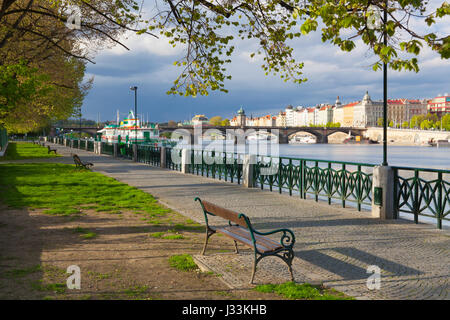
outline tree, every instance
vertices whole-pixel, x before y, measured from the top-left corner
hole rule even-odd
[[[209,123],[214,126],[221,126],[222,121],[222,117],[218,116],[215,116],[211,118],[210,119]]]
[[[441,120],[436,121],[433,125],[433,129],[434,128],[438,130],[442,129],[441,128]]]
[[[384,126],[384,119],[382,118],[378,118],[377,123],[377,125],[381,127]]]
[[[421,122],[426,118],[422,115],[416,115],[412,117],[410,121],[410,128],[420,128]]]
[[[443,116],[441,120],[442,122],[442,128],[445,130],[450,131],[450,114],[447,114]]]
[[[56,51],[77,58],[92,61],[91,55],[101,47],[117,44],[129,49],[118,40],[125,31],[152,34],[145,30],[134,28],[139,20],[139,5],[133,0],[3,0],[0,7],[0,51],[1,49],[0,62],[10,58],[6,53],[12,45],[21,44],[22,49],[16,54],[30,60],[47,60],[49,51]],[[79,17],[79,25],[69,24],[76,21]],[[78,46],[69,46],[75,42]]]
[[[249,56],[262,55],[264,62],[262,66],[266,74],[272,73],[280,75],[282,79],[299,84],[306,80],[302,74],[303,63],[297,62],[293,57],[293,50],[289,43],[319,29],[322,35],[322,41],[334,44],[344,51],[352,51],[356,46],[357,41],[363,42],[379,59],[373,65],[373,70],[379,70],[385,61],[393,70],[409,70],[418,72],[419,68],[416,56],[421,52],[422,46],[426,46],[439,53],[444,60],[450,58],[450,36],[433,31],[436,24],[445,24],[444,17],[450,14],[450,5],[444,0],[434,12],[428,2],[416,0],[390,0],[386,9],[383,0],[348,0],[344,1],[330,0],[233,0],[210,1],[206,0],[167,0],[158,2],[157,18],[149,20],[149,31],[157,30],[170,39],[169,43],[175,46],[184,46],[187,54],[174,64],[182,68],[181,73],[168,93],[188,96],[207,95],[209,90],[227,91],[224,86],[224,82],[232,77],[226,73],[225,65],[232,61],[230,57],[234,50],[233,42],[235,33],[241,40],[256,39],[259,43],[259,48]],[[374,11],[387,9],[388,20],[377,26],[373,26]],[[423,19],[429,26],[430,30],[415,28],[413,21],[417,19]],[[383,41],[383,34],[387,34],[387,45]]]
[[[424,119],[426,120],[423,120],[420,124],[420,128],[423,130],[428,130],[432,128],[434,123],[430,120]]]
[[[388,125],[389,123],[389,127],[392,127],[390,128],[394,127],[394,123],[391,119],[391,121],[389,121]]]
[[[168,126],[174,128],[172,127],[177,127],[177,123],[175,121],[171,120],[168,122]]]
[[[409,122],[408,121],[404,121],[402,124],[402,128],[407,129],[405,128],[409,128]]]
[[[229,119],[225,119],[221,121],[221,126],[230,126],[230,120]]]

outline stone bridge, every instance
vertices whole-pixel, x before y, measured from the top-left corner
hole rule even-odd
[[[71,131],[76,132],[82,132],[87,133],[93,136],[97,133],[97,131],[102,129],[104,127],[102,126],[97,127],[92,126],[88,127],[72,126],[65,126],[61,127],[52,127],[50,134],[51,136],[55,136],[56,134],[56,129],[58,129],[63,133],[70,133]]]
[[[367,128],[337,127],[339,128],[311,127],[266,127],[262,126],[258,127],[252,126],[241,127],[231,126],[212,126],[204,125],[199,127],[188,126],[174,127],[160,126],[160,133],[168,132],[172,132],[176,130],[184,135],[189,135],[192,143],[196,138],[193,133],[196,131],[203,136],[206,133],[215,133],[220,134],[228,139],[232,139],[241,134],[245,134],[246,137],[258,131],[265,131],[268,133],[279,137],[279,144],[287,144],[292,136],[300,132],[306,132],[316,137],[318,143],[328,143],[328,136],[329,136],[337,132],[348,134],[350,132],[354,135],[363,135]]]

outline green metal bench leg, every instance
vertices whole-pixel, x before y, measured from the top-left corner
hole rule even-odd
[[[293,275],[292,264],[292,260],[291,260],[287,263],[288,265],[289,270],[291,277],[291,281],[294,282],[295,282],[294,276]]]
[[[205,253],[208,241],[211,236],[211,235],[215,233],[215,231],[208,229],[206,231],[205,242],[202,250],[201,255],[204,255]]]
[[[294,256],[293,252],[294,251],[290,250],[285,254],[284,255],[284,259],[286,263],[288,266],[291,277],[291,281],[294,282],[295,282],[295,280],[293,274],[292,263]]]

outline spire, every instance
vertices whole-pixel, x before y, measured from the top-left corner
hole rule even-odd
[[[335,105],[336,107],[341,106],[341,102],[339,96],[337,96],[337,100],[335,101]]]

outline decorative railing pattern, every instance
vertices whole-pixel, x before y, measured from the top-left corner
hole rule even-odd
[[[191,153],[191,163],[189,167],[189,172],[193,174],[209,177],[220,180],[236,182],[241,185],[243,168],[243,155],[238,154],[204,150],[193,150]]]
[[[172,151],[178,154],[179,159],[181,159],[181,155],[182,151],[181,149],[171,148],[166,148],[166,167],[169,169],[177,171],[181,171],[181,165],[180,161],[172,161],[175,159],[172,159]]]
[[[153,165],[154,166],[160,166],[161,160],[161,148],[147,145],[138,145],[137,150],[137,161],[140,162]]]
[[[79,140],[79,148],[81,149],[85,149],[86,147],[86,140]]]
[[[374,165],[370,164],[344,162],[309,159],[302,159],[281,157],[277,158],[258,156],[256,165],[254,171],[254,176],[255,186],[272,191],[277,188],[278,193],[287,192],[291,195],[296,194],[301,198],[305,199],[311,194],[317,202],[320,199],[326,199],[330,205],[333,200],[339,200],[344,208],[347,202],[355,202],[359,211],[362,205],[370,206],[372,201],[372,174]]]
[[[419,223],[419,216],[431,217],[436,219],[437,228],[442,229],[442,220],[449,221],[450,205],[450,170],[425,169],[402,167],[393,167],[394,171],[394,217],[398,218],[401,212],[414,215],[414,223]]]
[[[114,148],[113,144],[104,142],[102,142],[101,145],[101,152],[102,154],[113,155],[114,153]]]
[[[94,141],[89,140],[85,143],[87,143],[87,150],[93,152],[94,150]]]
[[[133,148],[132,144],[122,144],[118,145],[118,155],[124,157],[122,158],[131,159],[129,160],[133,159]]]

